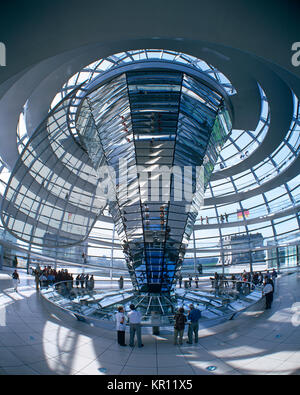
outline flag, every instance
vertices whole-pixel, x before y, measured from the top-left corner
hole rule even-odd
[[[243,215],[246,218],[248,218],[250,214],[249,211],[250,210],[240,210],[242,211],[238,211],[237,214],[237,218],[239,219],[243,219]]]

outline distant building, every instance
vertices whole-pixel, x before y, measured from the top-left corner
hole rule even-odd
[[[65,259],[75,261],[80,261],[83,252],[87,255],[87,245],[77,244],[79,245],[69,246],[65,248],[50,248],[53,246],[57,245],[58,237],[56,234],[45,232],[43,239],[44,244],[43,247],[43,254],[58,259]],[[65,238],[59,237],[59,244],[66,243],[66,245],[70,244],[70,238]]]
[[[257,234],[241,235],[234,235],[226,236],[223,240],[223,248],[227,251],[224,254],[224,263],[229,265],[259,262],[265,261],[265,250],[255,250],[258,248],[264,248],[264,239],[262,233],[255,233]]]

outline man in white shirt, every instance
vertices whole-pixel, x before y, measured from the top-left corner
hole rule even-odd
[[[267,277],[265,278],[265,282],[263,290],[263,296],[267,297],[266,298],[266,309],[270,309],[273,299],[273,287],[271,283]]]
[[[131,310],[128,314],[129,323],[130,325],[130,342],[129,344],[132,348],[134,345],[134,341],[135,333],[137,337],[138,347],[143,347],[141,336],[141,319],[142,317],[140,312],[136,310],[135,306],[132,303],[130,306],[130,310]]]

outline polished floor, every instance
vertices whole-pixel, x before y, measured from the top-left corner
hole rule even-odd
[[[17,292],[14,292],[11,276],[12,271],[6,270],[0,271],[0,375],[32,375],[203,375],[276,374],[287,375],[300,373],[300,272],[283,275],[277,279],[275,297],[271,310],[260,310],[246,313],[236,319],[211,328],[199,330],[199,343],[195,345],[184,344],[180,346],[173,346],[171,332],[161,331],[160,335],[143,334],[144,348],[119,347],[116,343],[116,335],[114,331],[92,327],[61,312],[46,301],[36,292],[33,277],[19,271],[22,279]]]

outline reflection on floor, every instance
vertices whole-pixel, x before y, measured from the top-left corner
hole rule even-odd
[[[199,331],[199,343],[194,345],[173,346],[172,333],[162,330],[159,336],[148,333],[143,335],[144,348],[119,347],[116,343],[116,333],[112,331],[90,326],[62,313],[59,309],[45,301],[36,291],[33,277],[20,272],[21,280],[18,294],[13,290],[10,271],[5,270],[0,273],[0,374],[28,374],[32,375],[47,374],[71,375],[75,374],[144,375],[155,375],[244,374],[300,374],[300,302],[300,273],[295,273],[277,278],[274,301],[272,309],[246,313],[236,319],[217,326]],[[214,370],[207,369],[214,365]]]

